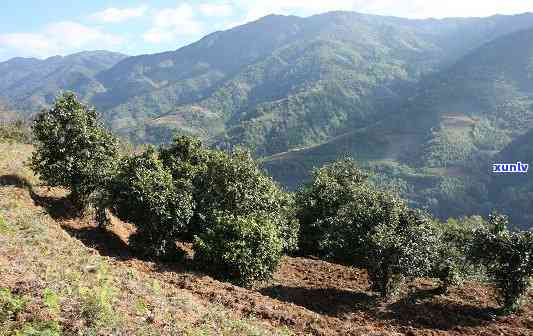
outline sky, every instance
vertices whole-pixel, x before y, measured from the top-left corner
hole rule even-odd
[[[231,28],[260,18],[269,14],[308,16],[334,10],[349,10],[364,13],[412,18],[480,17],[498,14],[515,14],[533,11],[533,0],[180,0],[102,0],[80,1],[52,0],[1,0],[0,17],[0,61],[15,57],[31,57],[44,58],[56,55],[64,55],[86,50],[108,50],[134,55],[174,50],[195,41],[212,32]]]

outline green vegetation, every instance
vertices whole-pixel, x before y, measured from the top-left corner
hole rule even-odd
[[[220,277],[225,278],[242,286],[249,287],[258,281],[269,280],[279,264],[283,249],[283,244],[279,227],[267,217],[262,218],[225,216],[217,218],[215,224],[205,232],[196,237],[194,244],[195,259],[204,265],[215,274]]]
[[[311,179],[307,172],[312,168],[320,166],[346,155],[355,158],[361,166],[377,173],[373,179],[379,187],[388,189],[392,187],[414,207],[428,210],[439,219],[477,214],[488,214],[492,208],[511,214],[513,223],[523,229],[530,229],[532,215],[526,204],[531,196],[531,186],[526,176],[507,177],[490,174],[491,162],[530,162],[533,157],[526,149],[529,143],[527,136],[521,136],[533,127],[533,102],[529,93],[533,87],[531,72],[531,45],[533,30],[527,29],[492,40],[480,47],[473,50],[450,67],[428,76],[417,84],[417,89],[402,102],[389,109],[387,116],[366,127],[353,129],[318,145],[269,157],[263,160],[264,166],[273,177],[293,189],[298,184]],[[505,57],[504,50],[516,50],[511,57]]]
[[[98,123],[95,111],[78,102],[73,94],[68,93],[58,98],[52,109],[39,114],[33,128],[37,142],[31,165],[49,185],[67,187],[80,207],[85,207],[94,193],[97,221],[106,222],[106,208],[123,220],[134,224],[138,230],[129,239],[130,246],[141,256],[158,259],[176,259],[183,254],[176,247],[176,240],[195,240],[198,264],[210,269],[213,261],[228,268],[218,276],[229,278],[236,283],[251,286],[256,281],[269,279],[276,268],[283,252],[296,249],[298,223],[291,217],[293,200],[262,172],[249,153],[238,150],[228,153],[207,149],[196,139],[184,136],[178,137],[172,145],[157,150],[152,147],[119,159],[119,146],[115,138]],[[236,247],[241,241],[245,246]]]
[[[142,153],[123,159],[120,165],[119,173],[112,178],[107,203],[121,219],[135,224],[137,228],[137,233],[130,238],[130,244],[140,255],[159,258],[164,257],[170,257],[176,253],[175,241],[186,232],[193,213],[191,186],[187,180],[174,180],[171,174],[159,159],[156,151],[151,147]]]
[[[379,292],[384,296],[389,297],[397,294],[403,281],[407,277],[424,277],[430,274],[438,258],[440,240],[425,214],[409,209],[402,209],[397,218],[389,222],[381,222],[368,234],[366,255],[368,259],[367,264],[370,280],[375,291]]]
[[[479,271],[481,265],[496,282],[503,294],[505,307],[509,312],[518,309],[520,298],[527,293],[531,279],[532,235],[526,232],[511,233],[506,230],[507,219],[496,216],[491,217],[492,230],[482,219],[465,218],[459,223],[453,219],[443,224],[422,211],[410,209],[407,203],[395,193],[378,189],[351,158],[335,162],[314,171],[312,181],[300,188],[294,197],[284,192],[260,170],[257,163],[248,152],[240,150],[226,152],[205,148],[197,138],[178,136],[171,145],[156,149],[151,147],[112,163],[106,163],[119,157],[116,139],[97,123],[95,111],[79,103],[73,94],[66,94],[59,98],[53,109],[38,116],[34,127],[35,137],[40,141],[33,156],[33,167],[52,184],[71,188],[71,192],[84,189],[86,196],[99,190],[101,214],[108,208],[120,218],[135,225],[137,230],[130,238],[130,246],[146,258],[176,260],[184,255],[176,246],[176,240],[193,241],[194,263],[219,277],[245,287],[253,287],[257,282],[269,280],[278,267],[283,253],[298,249],[302,253],[367,269],[372,289],[385,297],[396,296],[406,278],[435,277],[440,279],[444,289]],[[98,289],[79,289],[80,299],[84,302],[82,314],[96,327],[115,324],[112,311],[113,291],[104,272],[99,278]],[[58,301],[51,292],[46,292],[46,307],[57,310]],[[73,147],[82,148],[101,155],[76,156]],[[96,178],[88,178],[100,163],[101,170]],[[450,197],[459,192],[450,184]],[[55,171],[66,166],[68,175]],[[395,171],[410,172],[397,166]],[[83,160],[84,166],[71,163]],[[49,161],[57,163],[49,166],[42,164]]]
[[[198,136],[210,146],[227,149],[243,145],[256,157],[263,157],[264,166],[276,180],[291,189],[309,179],[311,170],[345,155],[353,156],[363,168],[380,160],[404,169],[375,176],[382,189],[392,187],[414,207],[426,209],[440,219],[483,213],[495,208],[509,213],[517,224],[527,229],[533,214],[520,212],[529,197],[530,187],[510,186],[499,196],[487,196],[495,181],[485,174],[489,163],[497,158],[500,151],[533,127],[531,66],[532,14],[471,19],[411,20],[343,12],[333,12],[307,18],[272,16],[226,31],[214,33],[195,43],[175,51],[134,57],[105,52],[87,52],[44,60],[16,58],[0,64],[0,118],[23,119],[52,104],[57,90],[74,90],[81,99],[97,106],[107,124],[118,134],[136,143],[167,144],[178,134]]]
[[[377,190],[366,182],[367,176],[358,169],[352,160],[344,160],[326,166],[316,171],[312,182],[300,192],[297,198],[301,225],[301,243],[303,251],[325,258],[367,268],[369,272],[369,276],[375,290],[385,296],[390,296],[396,292],[404,277],[425,276],[429,274],[438,256],[439,246],[439,238],[430,221],[424,214],[408,209],[404,201],[389,193]]]
[[[17,176],[28,179],[30,191],[17,186],[7,185],[0,186],[0,218],[7,230],[0,229],[0,336],[116,335],[235,335],[239,336],[274,335],[293,335],[287,329],[270,327],[252,317],[240,317],[226,307],[200,299],[189,291],[162,281],[161,273],[139,271],[129,263],[101,255],[68,234],[46,211],[47,207],[35,206],[32,196],[56,200],[63,206],[68,203],[61,198],[66,194],[57,188],[48,189],[27,172],[23,162],[31,156],[32,146],[0,143],[0,176]],[[71,223],[92,223],[91,217],[73,219]],[[144,310],[138,311],[135,302],[144,302]],[[186,271],[183,276],[191,276]]]
[[[519,309],[532,285],[533,269],[533,232],[512,232],[508,231],[508,217],[497,214],[492,214],[489,220],[491,225],[490,228],[484,228],[476,231],[470,253],[470,258],[475,262],[480,263],[486,266],[488,270],[488,274],[493,278],[501,292],[503,308],[507,312],[515,312]]]
[[[70,197],[74,204],[82,208],[93,193],[106,185],[115,171],[118,157],[118,140],[104,128],[99,119],[96,111],[79,102],[73,93],[63,93],[55,102],[53,108],[44,111],[38,115],[33,125],[36,150],[32,158],[32,167],[42,180],[51,186],[61,186],[70,189],[71,193]]]
[[[404,279],[415,277],[436,277],[440,279],[444,290],[462,280],[479,274],[488,268],[488,276],[495,280],[503,294],[505,307],[512,311],[517,309],[519,299],[527,293],[532,275],[531,261],[533,237],[530,232],[506,232],[507,221],[491,217],[490,224],[498,230],[488,231],[489,226],[483,219],[475,217],[460,220],[450,219],[445,224],[431,218],[422,211],[409,209],[404,201],[387,192],[377,190],[367,182],[367,176],[350,160],[343,160],[326,166],[314,172],[314,179],[297,193],[298,217],[301,223],[300,242],[302,252],[328,259],[367,268],[373,289],[387,297],[397,294]]]
[[[60,326],[55,315],[55,310],[48,308],[48,314],[50,314],[50,319],[44,318],[37,313],[36,309],[42,309],[47,307],[41,307],[36,303],[32,301],[31,297],[13,294],[9,288],[0,288],[0,335],[5,336],[58,336],[62,335]]]
[[[437,251],[438,255],[434,257],[434,261],[433,269],[429,274],[440,279],[442,283],[442,287],[443,291],[447,291],[450,286],[459,284],[468,278],[480,279],[484,279],[484,268],[479,265],[474,263],[468,258],[474,237],[476,231],[484,228],[488,225],[482,217],[478,216],[460,218],[458,219],[451,218],[444,222],[433,220],[433,228],[436,232],[439,238],[438,250]]]
[[[394,296],[408,277],[437,277],[444,288],[483,271],[501,289],[505,311],[516,311],[531,282],[531,233],[507,231],[503,218],[492,217],[489,224],[472,217],[442,222],[415,208],[431,210],[438,218],[485,212],[492,208],[506,208],[514,216],[531,201],[531,183],[515,178],[495,182],[486,169],[493,160],[505,158],[531,159],[529,131],[533,127],[531,59],[532,30],[517,23],[503,35],[478,28],[490,21],[502,30],[500,18],[480,20],[481,26],[466,20],[451,27],[444,22],[432,23],[341,13],[332,13],[307,19],[270,17],[228,32],[217,33],[193,45],[162,56],[130,58],[98,76],[103,88],[91,98],[104,109],[106,121],[121,133],[140,141],[167,142],[173,133],[194,134],[210,140],[211,148],[205,147],[199,139],[181,134],[168,145],[121,155],[117,139],[104,128],[95,111],[80,103],[72,93],[63,94],[50,109],[38,115],[33,128],[37,148],[31,164],[45,184],[69,188],[73,202],[81,207],[95,201],[100,221],[105,222],[106,209],[137,228],[129,243],[141,256],[161,260],[182,258],[176,241],[193,242],[195,264],[246,288],[271,278],[284,252],[299,252],[367,269],[373,290],[386,297]],[[97,328],[118,323],[112,319],[113,291],[100,282],[95,292],[77,291],[84,308],[81,314]],[[288,181],[307,175],[311,166],[331,162],[344,153],[357,158],[323,165],[295,195],[286,193],[262,171],[253,156],[266,156],[265,167],[282,172]],[[530,226],[531,213],[525,213],[518,224],[522,229]],[[259,24],[266,28],[264,36],[249,29]],[[54,295],[47,293],[46,306],[54,306]],[[448,62],[454,64],[444,71],[430,73]],[[460,33],[468,43],[453,44]],[[359,167],[377,172],[372,177]],[[517,51],[508,57],[501,53],[507,50]],[[226,49],[223,57],[211,52]],[[4,132],[3,138],[21,138]],[[505,146],[518,145],[515,153]],[[230,43],[238,33],[239,43]],[[237,148],[244,144],[251,152]]]

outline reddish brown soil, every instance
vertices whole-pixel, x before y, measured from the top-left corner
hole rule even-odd
[[[533,335],[533,292],[522,313],[501,318],[494,314],[497,304],[494,289],[486,284],[468,283],[452,289],[447,295],[439,295],[430,279],[417,280],[403,291],[402,299],[395,302],[384,302],[368,290],[366,271],[312,259],[285,257],[272,282],[254,290],[248,290],[215,280],[211,277],[193,270],[187,264],[161,264],[135,259],[127,248],[127,238],[132,228],[116,220],[108,232],[97,229],[92,221],[77,219],[65,199],[54,197],[54,193],[42,188],[32,195],[36,205],[41,206],[51,214],[65,230],[88,246],[97,250],[100,254],[112,257],[114,262],[148,273],[169,285],[188,290],[201,299],[209,302],[222,304],[233,311],[238,316],[254,316],[274,326],[286,325],[298,335],[504,335]]]

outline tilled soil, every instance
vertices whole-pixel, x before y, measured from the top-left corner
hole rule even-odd
[[[253,316],[273,326],[286,326],[298,335],[521,335],[533,335],[533,292],[520,315],[501,317],[496,315],[497,302],[495,290],[491,286],[470,282],[451,289],[446,296],[437,292],[435,283],[429,279],[419,279],[404,288],[401,299],[394,302],[384,302],[368,289],[367,271],[313,259],[285,257],[272,282],[252,291],[215,280],[211,276],[195,271],[187,264],[160,264],[137,259],[132,256],[126,243],[131,227],[114,220],[114,226],[108,231],[97,230],[91,221],[78,219],[65,213],[57,213],[58,209],[69,209],[63,204],[65,200],[51,197],[46,189],[41,188],[33,198],[37,205],[45,207],[49,212],[67,232],[101,254],[112,257],[114,263],[134,268],[179,289],[184,289],[206,302],[222,304],[238,316],[245,317]]]

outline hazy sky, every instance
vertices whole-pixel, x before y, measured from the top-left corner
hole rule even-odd
[[[0,0],[0,61],[17,56],[42,58],[58,54],[62,55],[84,50],[108,49],[132,55],[170,50],[174,50],[211,32],[229,28],[273,13],[306,16],[333,10],[351,10],[360,12],[413,18],[487,16],[498,14],[513,14],[533,11],[533,0],[254,0],[191,0],[187,1],[165,0],[155,1],[119,0],[64,1],[60,0]]]

